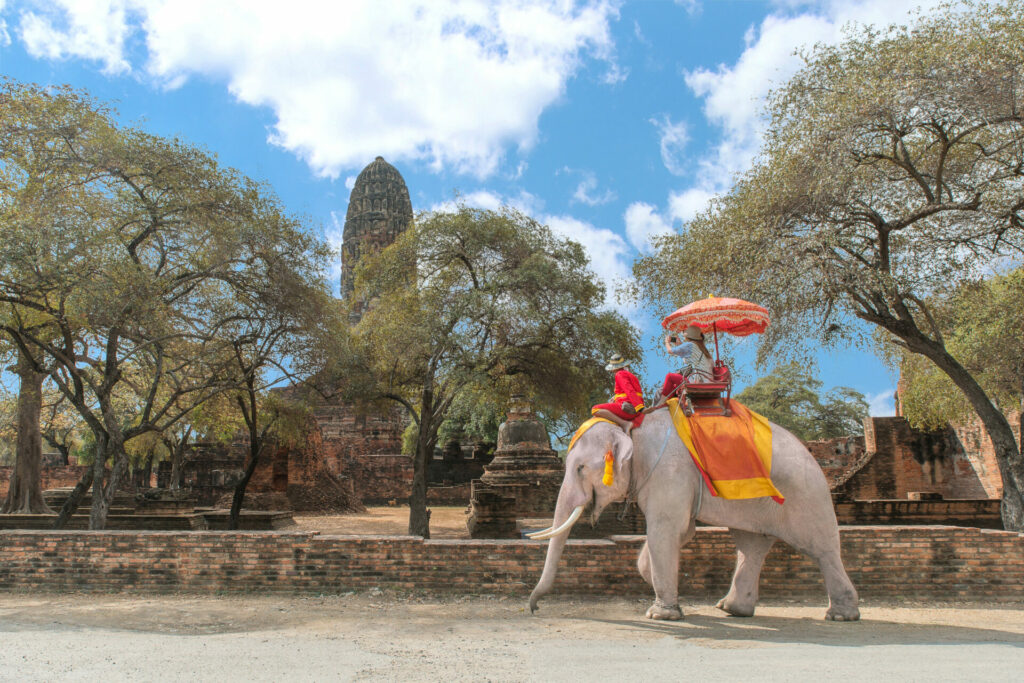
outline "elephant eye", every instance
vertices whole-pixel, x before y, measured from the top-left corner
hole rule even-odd
[[[577,473],[580,474],[582,473],[585,465],[581,463],[581,464],[578,465],[576,469]]]

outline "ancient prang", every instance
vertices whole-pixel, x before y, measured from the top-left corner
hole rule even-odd
[[[343,232],[341,290],[342,297],[346,299],[353,294],[355,270],[363,254],[376,252],[390,245],[411,223],[413,215],[409,193],[405,181],[397,169],[379,156],[359,174],[351,191]]]

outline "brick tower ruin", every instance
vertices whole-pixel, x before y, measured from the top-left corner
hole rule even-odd
[[[397,169],[379,156],[359,173],[351,192],[343,232],[341,290],[341,296],[346,299],[351,296],[354,286],[354,274],[359,261],[364,254],[376,252],[390,245],[411,223],[413,215],[409,193],[405,181]]]

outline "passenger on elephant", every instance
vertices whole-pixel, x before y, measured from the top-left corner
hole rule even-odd
[[[621,355],[615,354],[604,369],[614,374],[614,394],[610,402],[593,406],[591,411],[594,415],[603,410],[628,423],[632,423],[641,413],[644,407],[641,384],[638,379],[629,369],[629,361],[623,359]]]
[[[704,383],[712,381],[714,365],[712,357],[705,344],[703,332],[697,326],[691,325],[685,331],[681,341],[676,335],[670,335],[665,338],[665,347],[669,354],[682,358],[685,363],[681,373],[667,373],[662,391],[662,397],[669,397],[685,379],[691,383]]]

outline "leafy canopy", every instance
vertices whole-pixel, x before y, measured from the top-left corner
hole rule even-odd
[[[776,367],[772,373],[761,378],[736,396],[738,400],[806,441],[832,438],[862,433],[863,421],[868,415],[869,405],[862,394],[848,387],[834,387],[823,398],[821,394],[822,383],[808,368],[795,362],[791,362]]]
[[[570,412],[583,416],[591,389],[609,382],[603,367],[605,357],[615,351],[634,358],[639,356],[635,330],[617,313],[601,310],[604,291],[591,271],[583,248],[577,243],[555,237],[548,228],[512,208],[496,212],[462,207],[454,213],[423,214],[392,246],[373,257],[365,258],[356,280],[356,298],[370,302],[356,329],[375,388],[369,394],[399,399],[411,405],[426,385],[432,386],[445,414],[460,393],[469,392],[483,402],[503,406],[510,393],[529,392],[540,412],[553,416]]]
[[[820,45],[805,56],[806,66],[771,95],[767,110],[770,128],[756,164],[679,234],[660,238],[657,253],[639,260],[634,270],[650,303],[664,305],[695,299],[709,291],[751,299],[768,307],[774,319],[759,349],[761,360],[777,353],[799,355],[810,338],[827,345],[846,340],[867,341],[853,318],[878,325],[915,351],[923,351],[932,330],[925,298],[953,290],[1000,256],[1024,254],[1024,174],[1024,86],[1019,76],[1024,60],[1024,4],[975,4],[960,12],[948,9],[909,28],[862,29],[835,46]]]
[[[1024,270],[1018,268],[1006,274],[963,285],[947,299],[930,302],[950,352],[974,375],[1000,408],[1005,411],[1020,409],[1024,396]],[[943,427],[947,423],[971,416],[971,407],[948,377],[920,357],[895,348],[891,357],[900,370],[902,407],[904,415],[916,426],[932,429]]]

